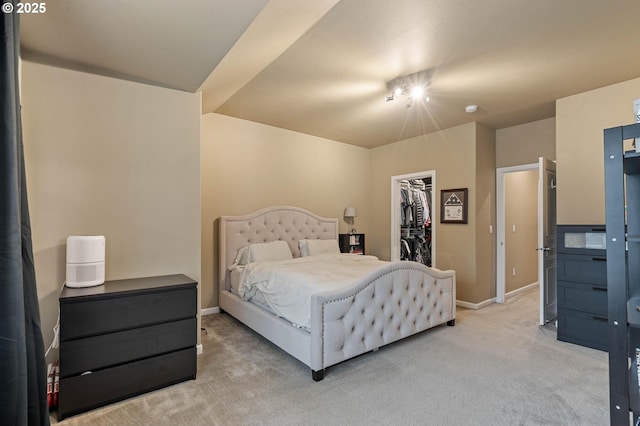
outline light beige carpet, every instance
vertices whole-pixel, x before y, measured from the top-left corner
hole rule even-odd
[[[539,327],[538,322],[538,291],[533,290],[509,299],[507,303],[476,311],[459,308],[455,327],[442,326],[328,369],[322,382],[313,382],[310,372],[305,366],[225,314],[216,314],[203,317],[202,324],[208,332],[202,334],[203,354],[198,357],[198,376],[196,380],[183,383],[66,419],[60,425],[375,425],[595,425],[609,424],[607,353],[557,341],[554,326]]]

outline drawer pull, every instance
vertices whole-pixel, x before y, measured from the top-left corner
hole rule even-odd
[[[594,320],[606,322],[608,321],[608,319],[603,317],[596,316],[592,316],[593,321]]]
[[[605,232],[607,231],[603,228],[592,228],[591,231],[596,232]]]
[[[593,257],[592,260],[593,261],[597,261],[606,262],[606,258]]]
[[[597,291],[607,292],[607,288],[605,287],[598,287],[594,286],[593,285],[592,290]]]

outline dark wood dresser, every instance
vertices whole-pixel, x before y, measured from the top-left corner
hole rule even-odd
[[[558,307],[558,317],[557,336],[559,340],[606,351],[608,347],[608,308],[606,254],[606,234],[604,225],[557,225],[558,268],[557,273]]]
[[[103,285],[85,288],[64,288],[59,298],[60,308],[60,380],[58,402],[58,420],[63,418],[136,395],[170,385],[196,377],[197,311],[197,282],[184,275],[167,275],[105,282]]]

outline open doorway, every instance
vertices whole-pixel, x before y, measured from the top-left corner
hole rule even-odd
[[[416,260],[410,257],[416,253],[416,246],[423,252],[419,254],[419,261],[435,268],[436,264],[435,240],[434,195],[436,186],[435,177],[435,171],[431,170],[391,177],[391,261],[399,261],[403,259]],[[406,204],[406,198],[403,203],[403,190],[411,189],[415,189],[417,194],[421,192],[421,186],[427,199],[425,204],[428,211],[423,211],[420,219],[414,218],[416,226],[409,226],[407,216],[403,214],[403,204]],[[406,253],[408,248],[411,253],[408,257]]]
[[[501,168],[497,169],[496,189],[497,217],[497,261],[496,302],[503,303],[508,295],[516,294],[536,285],[539,289],[540,311],[539,325],[543,325],[557,318],[557,267],[556,244],[556,167],[553,161],[540,157],[537,164]],[[530,242],[528,246],[536,253],[538,270],[537,277],[537,283],[526,284],[510,292],[506,292],[506,277],[510,270],[507,261],[507,249],[510,253],[512,248],[506,249],[506,235],[510,232],[516,232],[517,227],[508,223],[506,217],[506,207],[507,199],[516,198],[524,191],[516,188],[516,193],[506,194],[507,187],[506,182],[508,175],[528,170],[537,168],[537,191],[532,188],[525,192],[536,194],[537,226],[537,243]],[[534,210],[532,201],[530,210]],[[513,276],[517,271],[513,269]]]
[[[496,169],[497,177],[496,181],[497,189],[497,221],[496,225],[497,239],[497,271],[496,302],[502,303],[510,297],[539,285],[538,268],[538,254],[536,250],[538,234],[538,163]]]

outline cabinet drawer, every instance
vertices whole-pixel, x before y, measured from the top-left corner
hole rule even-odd
[[[606,256],[606,227],[603,225],[557,225],[557,249],[558,253],[573,254],[580,254],[596,256]]]
[[[72,377],[60,380],[58,411],[59,420],[71,415],[166,386],[190,379],[195,379],[196,371],[196,350],[195,345],[193,348],[182,350],[85,375]]]
[[[92,336],[188,318],[196,316],[197,293],[195,285],[191,287],[136,294],[119,294],[108,297],[85,300],[73,300],[60,303],[60,340],[65,341],[85,337]]]
[[[558,309],[558,329],[557,334],[558,340],[585,346],[606,351],[608,350],[608,322],[605,316],[595,315],[574,311]]]
[[[67,341],[60,349],[60,377],[64,378],[90,371],[93,371],[120,364],[195,346],[197,342],[197,329],[196,317],[191,319],[162,324],[86,338]]]
[[[605,317],[607,317],[608,308],[607,287],[589,284],[558,281],[557,287],[558,289],[558,305],[563,308],[582,311]]]
[[[606,286],[606,258],[601,256],[581,255],[566,255],[558,256],[558,273],[557,280],[585,283],[588,284],[597,284]]]

